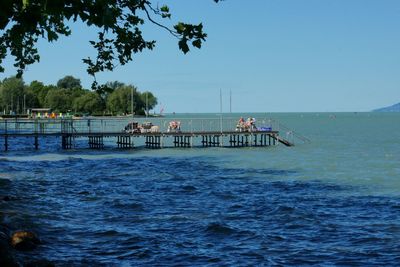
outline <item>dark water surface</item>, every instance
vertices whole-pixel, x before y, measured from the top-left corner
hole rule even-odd
[[[21,254],[25,258],[47,258],[62,266],[261,266],[278,265],[307,266],[311,265],[360,266],[400,265],[400,192],[397,148],[371,147],[380,156],[370,161],[360,159],[364,153],[362,148],[349,141],[354,148],[341,149],[341,137],[335,144],[322,142],[323,138],[308,145],[300,145],[294,148],[207,149],[147,151],[110,151],[40,152],[14,152],[0,156],[0,196],[11,195],[12,201],[0,201],[0,219],[14,229],[34,229],[45,243],[33,252]],[[324,128],[315,128],[317,132]]]

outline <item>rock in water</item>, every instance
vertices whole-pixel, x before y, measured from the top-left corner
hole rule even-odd
[[[16,249],[25,251],[34,249],[39,243],[40,245],[40,241],[36,234],[32,232],[28,231],[15,231],[11,237],[11,245]]]
[[[20,265],[16,260],[13,255],[8,240],[8,236],[4,233],[1,230],[0,233],[0,266],[9,267],[19,267]]]

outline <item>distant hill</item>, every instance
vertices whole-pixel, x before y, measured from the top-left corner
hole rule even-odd
[[[391,106],[378,109],[373,110],[373,112],[400,112],[400,103],[396,103],[398,104],[395,104]]]

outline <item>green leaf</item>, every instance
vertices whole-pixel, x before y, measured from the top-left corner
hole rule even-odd
[[[200,49],[201,47],[202,42],[200,41],[202,40],[198,39],[192,42],[192,44],[193,46]]]
[[[58,39],[58,35],[56,33],[52,31],[48,31],[47,33],[48,37],[48,41],[51,42]]]
[[[190,50],[188,45],[187,44],[187,40],[188,39],[184,38],[182,39],[178,42],[179,48],[180,49],[182,50],[184,54],[188,53],[189,51]]]
[[[23,4],[23,9],[26,9],[29,4],[29,1],[31,0],[22,0]]]
[[[184,23],[179,22],[178,24],[174,26],[175,30],[180,34],[182,34],[185,30],[186,27],[185,27]]]
[[[165,5],[160,8],[160,9],[162,12],[169,13],[169,7]]]

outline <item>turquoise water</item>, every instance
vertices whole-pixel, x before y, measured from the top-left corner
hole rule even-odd
[[[392,113],[354,113],[320,114],[308,113],[310,114],[297,114],[277,115],[276,118],[299,131],[312,140],[311,144],[300,145],[292,150],[278,149],[276,160],[272,163],[282,168],[293,168],[301,170],[302,175],[301,179],[318,179],[322,181],[357,186],[357,190],[353,194],[390,194],[399,195],[400,188],[400,114]]]
[[[12,201],[0,201],[0,218],[11,231],[22,228],[35,230],[45,243],[33,253],[21,253],[21,257],[47,258],[62,266],[160,266],[171,265],[202,266],[311,265],[396,265],[400,259],[400,113],[290,113],[286,114],[266,114],[310,139],[310,144],[296,140],[296,147],[275,146],[271,147],[166,149],[156,150],[139,149],[127,151],[108,149],[102,151],[85,149],[62,152],[58,141],[39,152],[32,150],[0,152],[0,196],[10,195]],[[216,118],[217,114],[197,114],[197,118],[204,117]],[[265,114],[233,114],[247,116],[261,117]],[[26,149],[26,144],[21,143],[19,147]],[[178,115],[186,118],[194,115]]]

